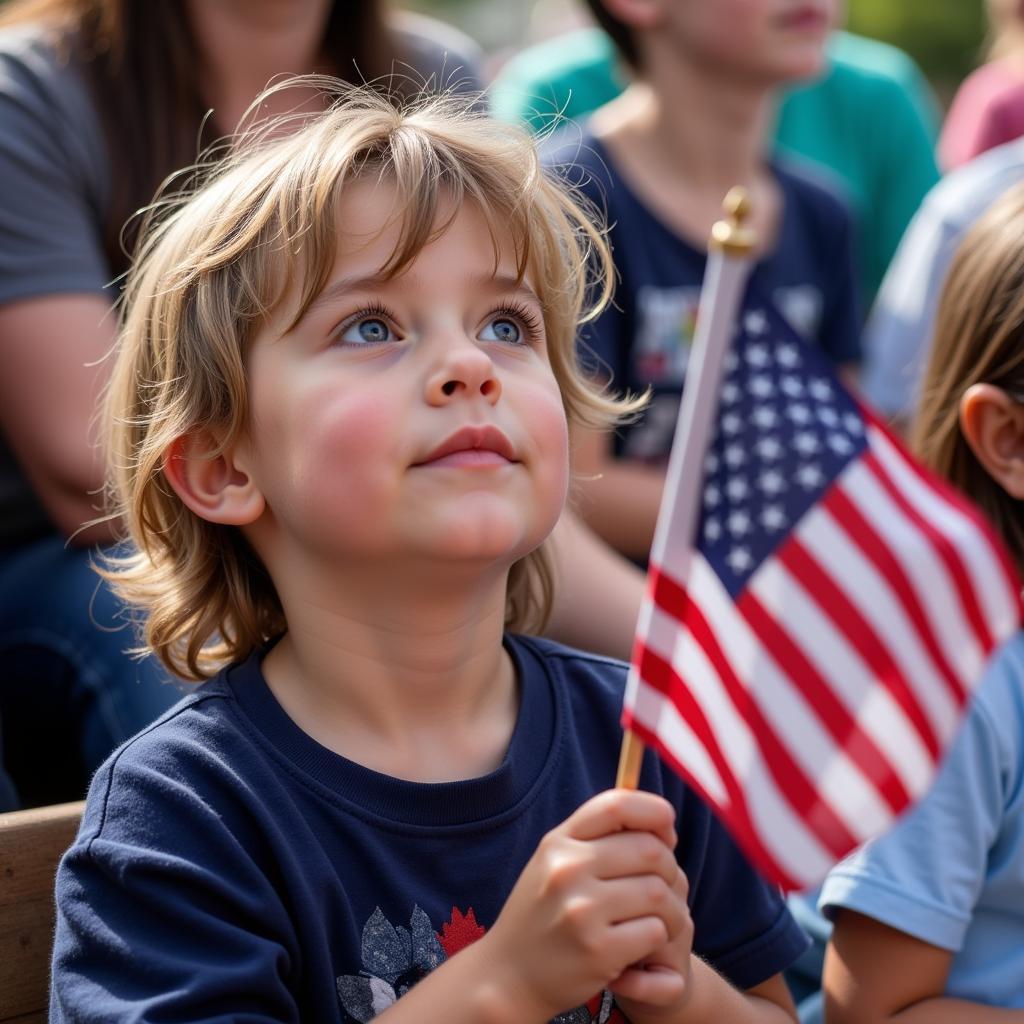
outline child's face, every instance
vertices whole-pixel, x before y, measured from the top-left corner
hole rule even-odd
[[[818,74],[822,68],[825,39],[840,20],[841,0],[664,0],[666,27],[670,37],[682,49],[719,70],[730,69],[733,73],[768,84],[798,80]]]
[[[349,186],[340,205],[338,257],[324,290],[295,328],[282,336],[292,311],[285,309],[256,337],[250,356],[251,428],[238,453],[266,501],[266,512],[250,527],[251,539],[273,572],[276,550],[287,560],[303,554],[323,563],[374,566],[433,563],[505,567],[539,545],[554,526],[564,503],[568,479],[567,427],[559,389],[549,363],[540,304],[528,282],[517,286],[512,253],[503,253],[495,276],[492,239],[478,210],[465,204],[445,233],[431,242],[400,276],[385,281],[379,273],[393,253],[400,226],[392,222],[394,193],[390,185],[359,182]]]

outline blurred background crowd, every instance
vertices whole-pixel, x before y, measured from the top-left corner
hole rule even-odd
[[[902,432],[912,427],[922,392],[931,401],[917,425],[919,454],[939,427],[954,433],[960,396],[980,381],[1002,388],[992,415],[1021,402],[1019,337],[1000,340],[1009,353],[999,375],[972,348],[956,376],[937,355],[925,374],[943,282],[957,242],[993,201],[1024,176],[1024,0],[821,0],[788,4],[768,29],[723,25],[721,10],[744,12],[742,0],[409,0],[405,3],[305,3],[297,21],[280,20],[287,5],[157,0],[1,0],[0,31],[0,810],[81,798],[89,776],[115,746],[161,713],[182,692],[155,659],[129,660],[125,610],[93,572],[96,546],[115,553],[117,524],[99,520],[103,457],[92,431],[105,361],[117,331],[111,311],[137,223],[132,217],[166,176],[194,160],[197,148],[229,133],[273,74],[325,70],[357,82],[399,72],[398,93],[441,87],[476,93],[497,118],[537,132],[545,165],[568,178],[606,216],[620,283],[615,303],[583,335],[595,375],[654,397],[645,419],[616,436],[574,437],[580,499],[566,531],[567,556],[551,631],[560,639],[627,658],[683,380],[704,263],[704,240],[730,184],[750,187],[762,244],[751,281],[758,300],[770,303]],[[1021,562],[1016,485],[978,456],[1000,494],[986,508]],[[964,285],[979,313],[947,345],[969,338],[983,353],[994,299]],[[946,476],[985,506],[983,486],[939,465]],[[994,266],[976,276],[994,286],[1011,273]],[[266,32],[276,16],[284,35]]]
[[[928,78],[940,106],[947,106],[960,83],[981,61],[987,30],[985,0],[903,0],[899,4],[881,0],[848,0],[846,26],[850,32],[888,43],[910,55]],[[479,43],[487,57],[485,73],[493,75],[524,46],[544,41],[588,22],[581,4],[571,0],[413,0],[405,6],[456,24]]]

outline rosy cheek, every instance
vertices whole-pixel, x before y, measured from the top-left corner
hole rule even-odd
[[[393,466],[399,410],[377,389],[355,387],[335,381],[307,391],[293,406],[285,435],[290,436],[290,478],[294,487],[309,499],[334,507],[362,493]]]
[[[338,446],[342,450],[366,451],[379,446],[390,437],[395,428],[396,411],[387,400],[382,401],[380,393],[370,389],[353,389],[346,394],[334,396],[323,405],[321,412],[317,417],[316,430],[331,447]]]
[[[551,462],[553,466],[561,465],[568,475],[568,427],[561,397],[556,387],[543,390],[538,394],[529,411],[531,430],[537,446]]]
[[[338,530],[352,529],[364,520],[370,507],[383,496],[392,493],[396,464],[395,453],[401,441],[396,429],[398,410],[378,396],[353,390],[347,394],[309,396],[305,409],[294,420],[294,440],[287,479],[289,492],[279,496],[310,524],[318,524],[330,534]]]

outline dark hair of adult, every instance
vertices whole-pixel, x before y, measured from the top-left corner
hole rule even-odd
[[[610,14],[602,0],[586,0],[586,5],[593,17],[600,26],[611,38],[620,56],[633,71],[640,70],[640,55],[635,36],[631,28]]]
[[[111,203],[103,233],[104,249],[113,274],[125,270],[139,221],[131,215],[151,201],[159,185],[172,172],[195,162],[200,149],[236,126],[204,123],[208,105],[200,94],[196,71],[201,58],[182,3],[165,0],[11,0],[0,13],[0,27],[31,23],[53,27],[62,58],[79,64],[94,97],[106,139],[111,171]],[[378,0],[334,3],[325,28],[320,71],[348,79],[388,82],[388,88],[404,93],[402,76],[386,79],[395,51]]]

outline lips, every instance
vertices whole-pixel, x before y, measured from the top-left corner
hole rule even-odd
[[[415,466],[459,465],[474,466],[495,465],[518,462],[514,448],[504,433],[494,426],[486,425],[472,425],[462,427],[429,452],[427,456],[416,462]]]
[[[808,4],[793,9],[779,16],[777,21],[780,26],[787,29],[807,31],[817,31],[827,29],[829,20],[827,13],[823,8]]]

